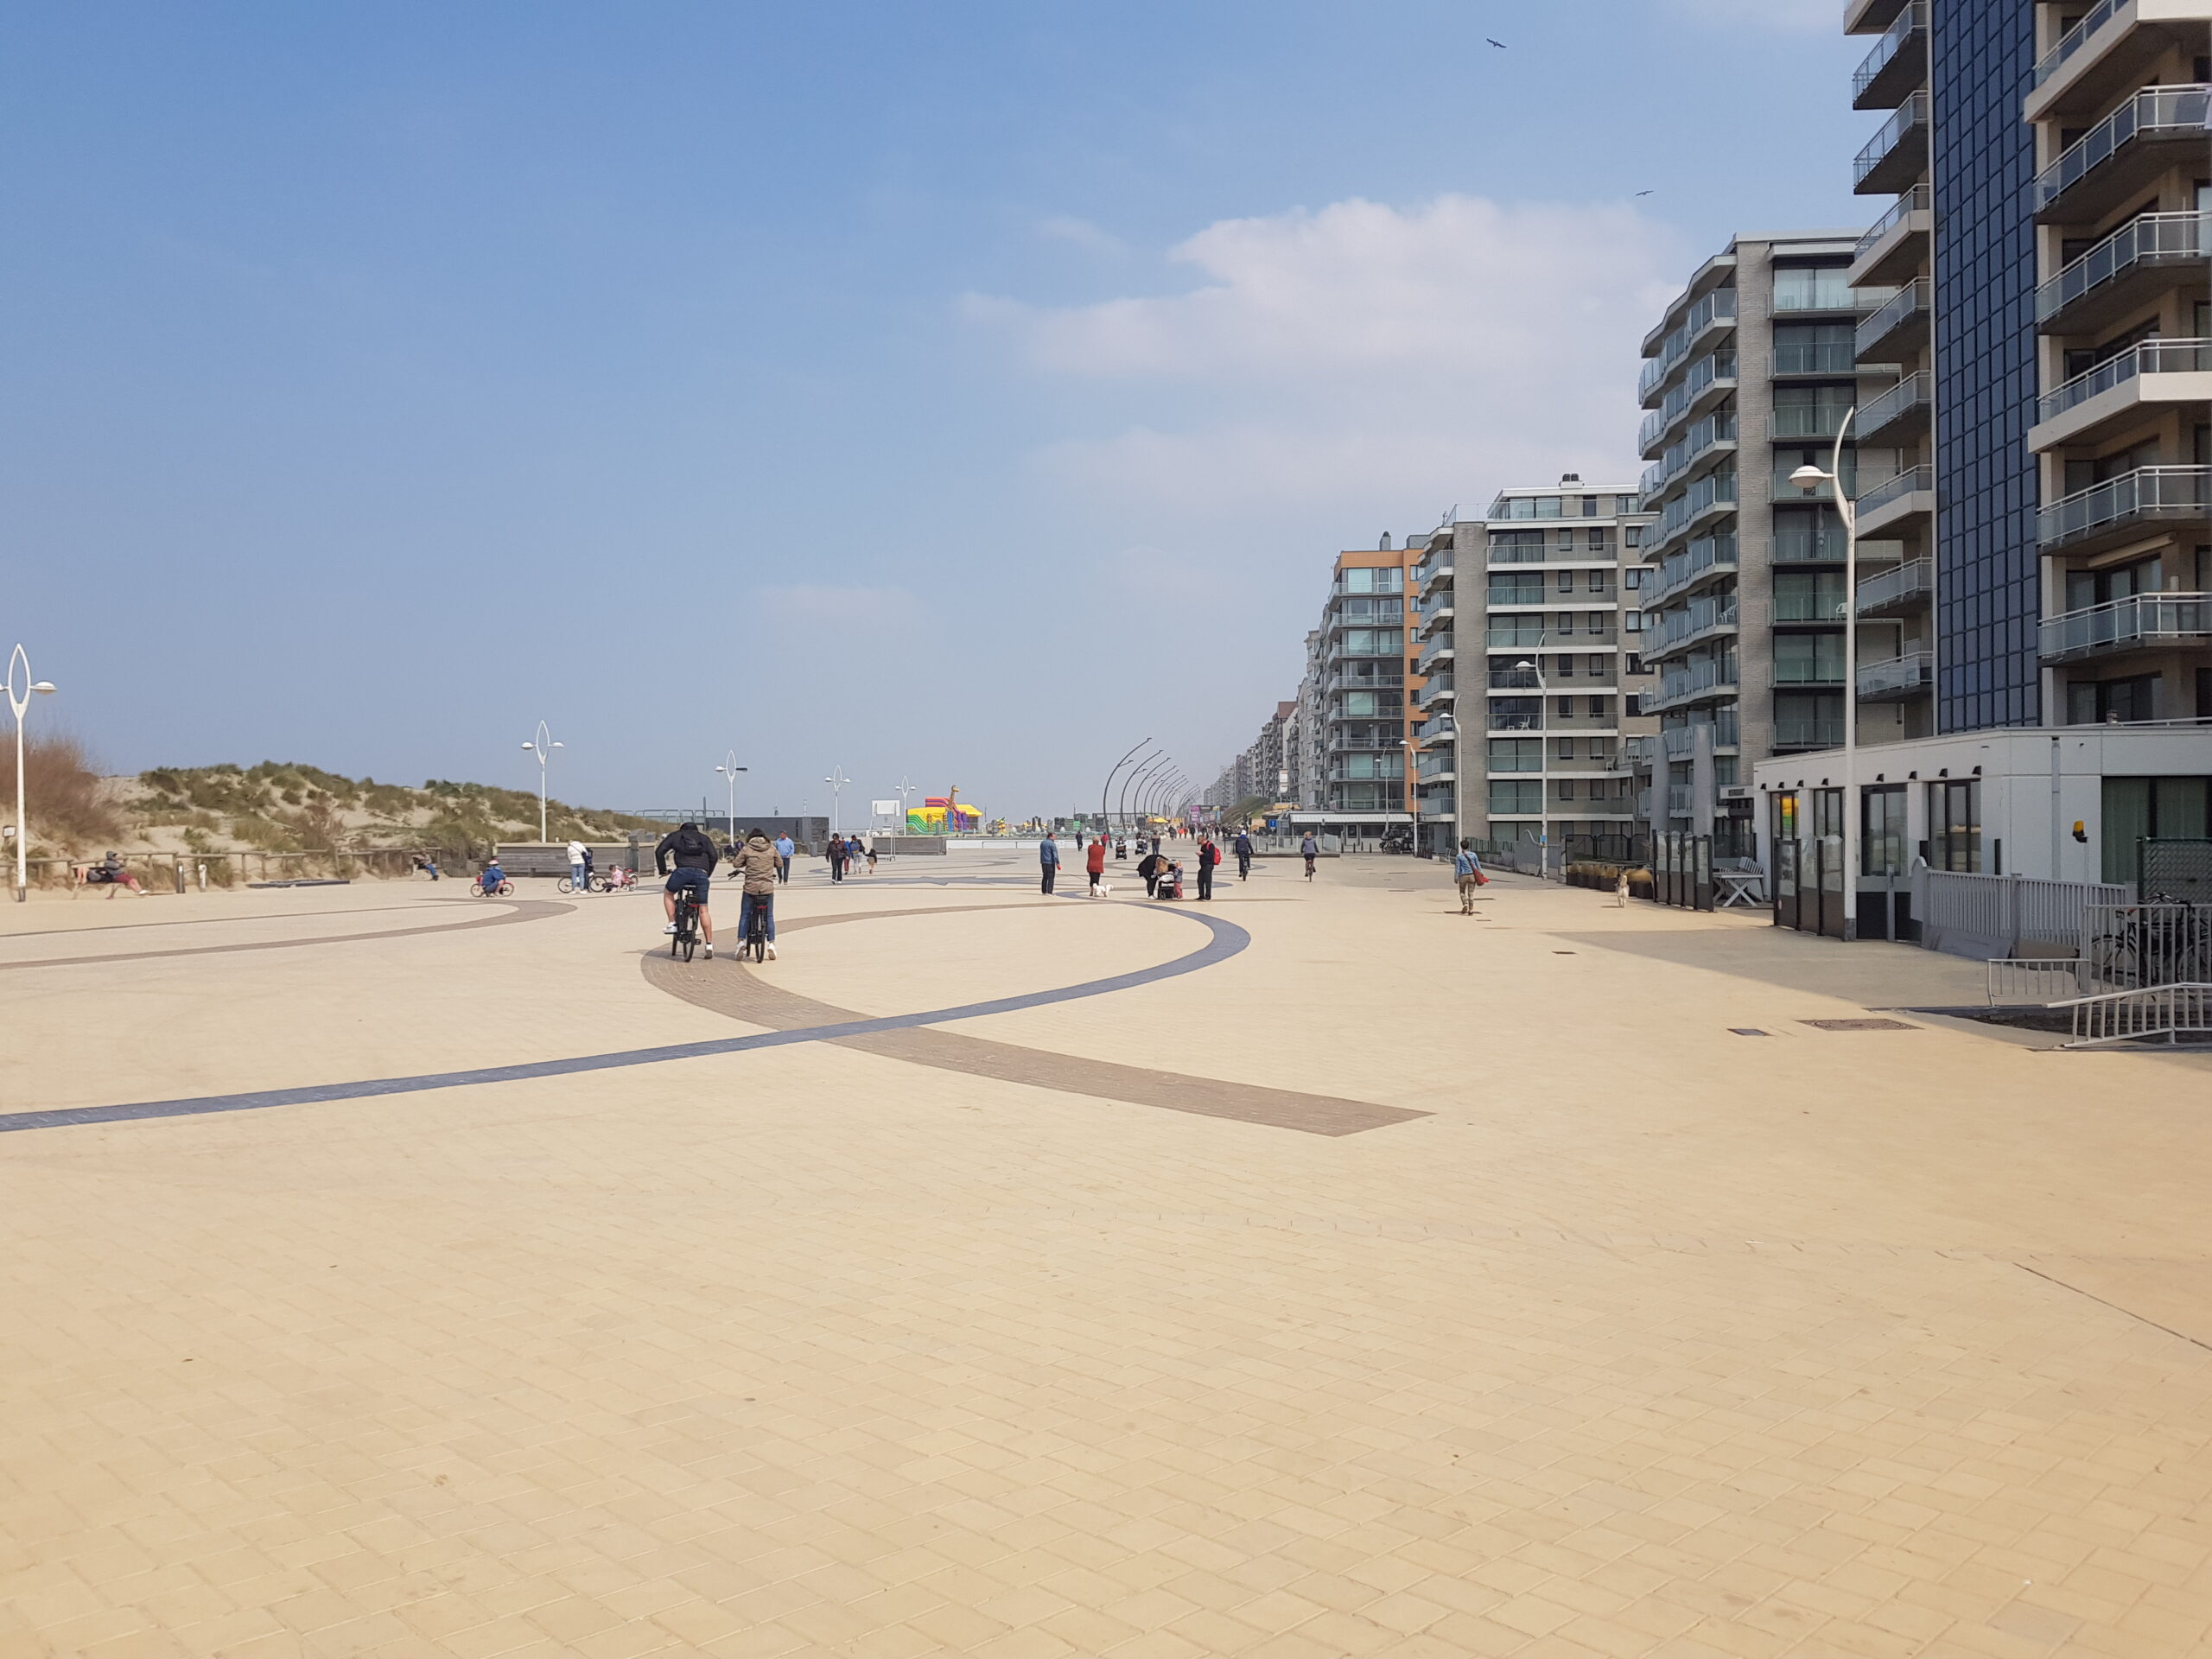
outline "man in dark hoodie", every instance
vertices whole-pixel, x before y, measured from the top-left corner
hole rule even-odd
[[[708,957],[713,955],[713,931],[708,904],[711,874],[720,859],[715,844],[692,823],[686,823],[657,844],[656,872],[667,877],[664,890],[664,909],[669,920],[664,932],[674,934],[677,896],[679,891],[690,890],[698,906],[701,932]]]

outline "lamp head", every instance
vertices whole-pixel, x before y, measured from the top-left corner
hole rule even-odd
[[[1833,481],[1831,474],[1808,463],[1796,469],[1790,476],[1790,483],[1802,489],[1813,489],[1824,483]]]
[[[53,695],[58,688],[52,682],[36,682],[29,688],[34,693],[44,695]]]
[[[533,742],[524,741],[520,746],[523,750],[528,752],[535,751],[536,746]]]

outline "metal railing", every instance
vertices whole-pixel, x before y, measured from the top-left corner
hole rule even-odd
[[[1853,73],[1853,91],[1854,100],[1870,88],[1916,33],[1924,37],[1928,25],[1928,10],[1924,0],[1910,0]]]
[[[1770,419],[1770,436],[1775,439],[1834,438],[1840,431],[1847,409],[1844,404],[1781,404],[1772,410]]]
[[[2047,661],[2174,641],[2201,639],[2212,635],[2212,594],[2141,594],[2044,619],[2039,627],[2039,653]]]
[[[1738,665],[1732,655],[1724,659],[1707,660],[1667,674],[1663,679],[1661,700],[1669,702],[1714,689],[1733,687],[1738,683]]]
[[[1934,480],[1932,466],[1920,465],[1905,470],[1855,496],[1854,505],[1862,521],[1866,516],[1907,494],[1934,491]]]
[[[2119,228],[2069,264],[2037,290],[2037,321],[2045,322],[2082,297],[2141,264],[2203,259],[2212,249],[2212,213],[2189,211],[2142,214]]]
[[[2045,423],[2138,376],[2166,373],[2212,372],[2212,339],[2183,339],[2144,340],[2062,384],[2039,400],[2038,420]]]
[[[1649,658],[1675,648],[1700,635],[1722,627],[1733,627],[1738,621],[1738,597],[1732,593],[1724,597],[1717,596],[1694,600],[1682,610],[1666,614],[1657,630],[1646,629],[1643,643],[1643,654]]]
[[[2106,528],[2145,518],[2201,518],[2212,505],[2212,467],[2198,466],[2145,467],[2067,496],[2041,510],[2038,518],[2038,540],[2045,549],[2063,545]]]
[[[1923,944],[1929,949],[1985,959],[2020,957],[2024,946],[2042,946],[2034,959],[2050,961],[2052,949],[2077,945],[2094,936],[2094,915],[2126,904],[2127,888],[2112,884],[2064,881],[2024,876],[1940,871],[1921,866],[1913,874],[1913,912],[1921,923]]]
[[[1913,315],[1929,311],[1930,302],[1930,287],[1926,278],[1917,278],[1900,288],[1895,297],[1858,323],[1854,331],[1854,355],[1860,359],[1867,359],[1881,341]]]
[[[1733,470],[1709,474],[1693,480],[1686,493],[1669,502],[1659,521],[1654,540],[1663,543],[1685,528],[1704,512],[1719,507],[1732,507],[1738,499],[1738,475]]]
[[[1415,694],[1414,703],[1417,708],[1426,708],[1432,703],[1444,698],[1455,696],[1454,676],[1448,672],[1428,677],[1423,687]]]
[[[1777,376],[1796,374],[1851,374],[1857,362],[1853,346],[1848,341],[1836,342],[1779,343],[1773,349],[1772,372]]]
[[[2126,888],[2112,887],[2110,899],[2084,907],[2079,925],[2079,954],[2085,963],[2084,992],[2147,988],[2168,984],[2212,980],[2212,909],[2183,902],[2127,903]]]
[[[2071,1037],[2065,1048],[2083,1048],[2149,1039],[2177,1045],[2183,1037],[2212,1037],[2212,982],[2190,982],[2145,989],[2109,992],[2051,1005],[2072,1010]]]
[[[2060,38],[2058,43],[2035,65],[2032,85],[2039,88],[2101,29],[2130,0],[2101,0]]]
[[[1722,447],[1733,444],[1738,435],[1734,411],[1723,410],[1698,421],[1668,450],[1662,460],[1645,470],[1639,485],[1644,496],[1653,495],[1688,472],[1701,459]]]
[[[1734,380],[1738,371],[1738,356],[1732,348],[1725,347],[1694,360],[1680,384],[1669,391],[1660,407],[1648,414],[1639,428],[1638,453],[1649,449],[1707,389],[1725,380]]]
[[[1902,378],[1896,385],[1872,401],[1860,412],[1858,429],[1861,435],[1875,435],[1914,408],[1932,403],[1932,376],[1924,370]]]
[[[1683,322],[1663,338],[1657,355],[1648,361],[1639,378],[1639,400],[1656,389],[1688,355],[1691,343],[1715,321],[1732,321],[1736,317],[1736,290],[1725,287],[1707,295],[1691,308]]]
[[[1641,593],[1645,607],[1657,607],[1711,569],[1734,569],[1738,563],[1738,541],[1734,534],[1720,534],[1694,538],[1683,551],[1669,556],[1655,570]]]
[[[2198,84],[2141,89],[2062,153],[2036,180],[2033,188],[2033,209],[2041,213],[2090,172],[2139,138],[2170,136],[2202,139],[2212,111],[2212,86]]]
[[[1856,687],[1862,699],[1918,690],[1933,683],[1934,659],[1932,652],[1924,650],[1900,654],[1897,658],[1859,664]]]
[[[1854,263],[1866,257],[1887,234],[1904,222],[1911,213],[1929,211],[1932,200],[1931,186],[1922,181],[1901,194],[1896,203],[1879,218],[1859,240],[1854,250]]]
[[[1841,718],[1779,719],[1775,722],[1775,744],[1777,748],[1826,748],[1841,745],[1843,728]]]
[[[1913,92],[1859,151],[1853,162],[1853,186],[1863,184],[1916,129],[1925,129],[1928,124],[1929,99],[1925,90]]]
[[[1454,652],[1454,635],[1448,632],[1434,636],[1425,645],[1417,659],[1417,671],[1425,674],[1431,663]]]
[[[1932,561],[1919,557],[1860,582],[1856,594],[1856,607],[1860,615],[1894,604],[1932,594],[1934,584]]]

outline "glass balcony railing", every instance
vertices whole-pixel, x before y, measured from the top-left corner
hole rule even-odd
[[[1732,470],[1712,474],[1694,480],[1684,494],[1669,502],[1654,531],[1647,531],[1648,543],[1666,542],[1707,512],[1733,506],[1738,498],[1738,476]]]
[[[1854,498],[1854,505],[1862,522],[1871,514],[1908,494],[1934,491],[1933,467],[1923,465],[1904,470],[1891,479],[1872,486],[1864,493]]]
[[[2132,3],[2132,0],[2101,0],[2062,36],[2058,43],[2035,65],[2033,84],[2038,88],[2044,84],[2124,7]]]
[[[2103,239],[2037,289],[2037,322],[2046,322],[2084,296],[2133,270],[2148,265],[2182,263],[2204,259],[2212,251],[2212,213],[2189,212],[2141,214]]]
[[[1917,138],[1924,143],[1929,118],[1929,101],[1926,91],[1915,91],[1899,107],[1855,157],[1853,166],[1854,186],[1863,189],[1877,179],[1885,162],[1903,152],[1909,140]]]
[[[1447,632],[1433,637],[1424,646],[1417,660],[1417,671],[1426,673],[1431,663],[1452,655],[1454,651],[1454,635]]]
[[[1862,615],[1932,596],[1934,584],[1933,566],[1928,559],[1915,559],[1860,582],[1856,596],[1857,611]]]
[[[2197,84],[2141,89],[2063,151],[2037,179],[2033,188],[2034,210],[2039,213],[2051,206],[2095,168],[2139,142],[2167,137],[2202,141],[2212,112],[2212,86]]]
[[[1663,382],[1667,376],[1688,356],[1692,344],[1715,323],[1732,321],[1737,314],[1735,289],[1724,288],[1706,296],[1693,306],[1682,323],[1662,338],[1658,354],[1648,360],[1639,379],[1639,397],[1646,396]]]
[[[1929,308],[1929,285],[1923,278],[1903,285],[1892,298],[1857,325],[1854,335],[1855,357],[1863,360],[1873,355],[1880,345],[1916,316],[1926,315]]]
[[[1692,719],[1688,724],[1669,728],[1660,735],[1664,753],[1669,760],[1686,760],[1694,753],[1700,731],[1710,726],[1715,749],[1739,747],[1739,713],[1734,707],[1725,707],[1717,710],[1710,722]]]
[[[1731,533],[1694,538],[1683,551],[1669,556],[1648,576],[1640,597],[1646,607],[1656,607],[1712,569],[1733,570],[1738,563],[1737,537]]]
[[[1860,664],[1857,676],[1857,690],[1862,699],[1909,695],[1933,683],[1934,655],[1926,650],[1902,654],[1895,658]]]
[[[1736,442],[1738,425],[1733,410],[1722,410],[1695,423],[1675,444],[1670,446],[1662,460],[1644,472],[1641,486],[1646,497],[1662,490],[1709,454]]]
[[[1694,663],[1664,675],[1660,699],[1669,702],[1710,690],[1734,687],[1739,683],[1737,659],[1732,656]]]
[[[1861,411],[1858,424],[1859,432],[1869,440],[1920,408],[1931,404],[1933,380],[1929,372],[1923,371],[1905,378],[1866,404]]]
[[[2099,395],[2141,375],[2212,372],[2212,339],[2145,340],[2065,383],[2039,399],[2038,420],[2049,422]]]
[[[1909,46],[1917,46],[1924,54],[1929,12],[1924,0],[1915,0],[1905,6],[1854,72],[1853,86],[1854,102],[1868,92]]]
[[[1804,374],[1850,374],[1857,365],[1853,346],[1847,342],[1817,343],[1780,343],[1773,348],[1773,372],[1777,375]]]
[[[1781,404],[1774,408],[1770,418],[1770,436],[1776,440],[1790,439],[1834,438],[1840,433],[1847,408],[1839,404]]]
[[[1662,616],[1656,629],[1647,626],[1643,642],[1643,655],[1649,658],[1673,650],[1697,638],[1721,628],[1736,626],[1738,617],[1737,596],[1733,593],[1722,596],[1712,596],[1692,601],[1685,608]]]
[[[2212,595],[2200,593],[2159,593],[2139,594],[2047,618],[2040,624],[2039,651],[2045,660],[2059,660],[2145,646],[2203,641],[2212,636]]]
[[[2065,497],[2041,511],[2038,524],[2039,542],[2045,550],[2064,545],[2104,531],[2151,519],[2201,518],[2212,507],[2212,466],[2142,467]]]
[[[1646,416],[1639,429],[1639,451],[1649,448],[1710,387],[1735,380],[1738,370],[1737,353],[1732,349],[1724,349],[1694,359],[1680,384],[1669,391],[1660,407]]]
[[[1779,622],[1840,622],[1844,618],[1846,607],[1844,595],[1840,590],[1831,593],[1791,591],[1777,593],[1774,601],[1774,619]],[[1800,574],[1794,580],[1802,582],[1807,578]]]
[[[1882,215],[1859,240],[1854,250],[1854,263],[1863,259],[1891,232],[1903,224],[1912,213],[1929,211],[1932,199],[1930,186],[1924,182],[1916,184],[1901,194],[1896,203]]]
[[[1775,744],[1777,748],[1821,748],[1839,747],[1843,740],[1843,723],[1840,716],[1831,718],[1788,718],[1777,720],[1775,724]]]

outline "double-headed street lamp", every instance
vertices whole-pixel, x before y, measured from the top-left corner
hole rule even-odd
[[[823,780],[833,788],[833,836],[841,834],[841,802],[842,788],[852,779],[843,772],[841,766],[833,766],[833,772]]]
[[[27,815],[25,794],[25,715],[34,695],[52,695],[57,689],[52,683],[32,680],[26,652],[21,644],[16,645],[8,664],[7,695],[16,719],[16,823],[12,832],[15,842],[15,898],[18,903],[27,900]]]
[[[1544,683],[1539,658],[1523,658],[1514,664],[1515,672],[1528,672],[1537,692],[1538,712],[1536,717],[1539,766],[1540,817],[1539,849],[1540,856],[1540,879],[1548,879],[1548,840],[1549,786],[1545,751],[1543,702]]]
[[[546,771],[551,751],[563,748],[565,745],[550,740],[547,723],[542,721],[538,723],[534,741],[524,742],[521,747],[524,751],[534,753],[541,770],[540,791],[541,823],[540,843],[548,842],[546,801],[547,798]]]
[[[1790,483],[1810,492],[1824,483],[1834,485],[1835,505],[1845,531],[1844,635],[1843,805],[1840,818],[1844,939],[1857,938],[1856,899],[1857,896],[1856,835],[1858,814],[1856,757],[1857,671],[1856,667],[1856,512],[1841,480],[1842,447],[1856,417],[1855,404],[1841,422],[1832,454],[1831,469],[1824,471],[1808,463],[1792,473]]]
[[[731,842],[734,844],[736,841],[734,827],[734,782],[736,774],[750,770],[735,763],[734,749],[727,753],[725,762],[715,766],[716,772],[726,775],[728,787],[728,831]]]

